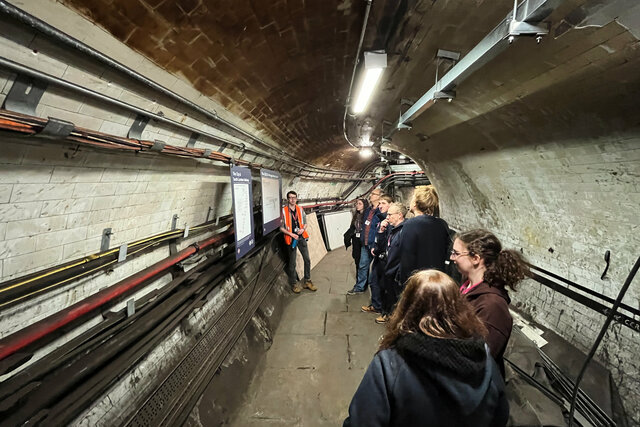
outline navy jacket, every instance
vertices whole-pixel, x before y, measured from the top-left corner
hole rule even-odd
[[[381,220],[379,216],[381,213],[376,207],[374,211],[375,212],[372,218],[369,231],[368,243],[367,244],[368,249],[375,247],[375,239],[377,231],[377,226]],[[363,214],[363,221],[360,232],[360,238],[363,245],[365,241],[365,236],[366,220],[372,208],[373,207],[368,207]],[[381,214],[384,215],[382,220],[386,214]]]
[[[418,332],[401,337],[397,342],[396,348],[383,350],[376,354],[352,400],[349,410],[349,416],[344,422],[343,426],[369,427],[388,426],[416,427],[421,426],[471,426],[478,427],[507,425],[509,411],[503,381],[494,362],[482,340],[437,339]],[[401,340],[410,342],[402,346]]]
[[[436,269],[444,272],[445,266],[445,260],[448,259],[448,254],[450,242],[447,223],[443,220],[429,215],[421,215],[404,221],[402,243],[402,257],[400,271],[400,282],[404,284],[414,271],[426,269]]]
[[[386,259],[384,273],[384,277],[385,283],[389,286],[394,283],[404,284],[400,280],[400,271],[401,261],[404,255],[402,249],[403,229],[404,221],[395,227],[391,226],[386,230],[386,233],[378,233],[377,252],[386,252]]]

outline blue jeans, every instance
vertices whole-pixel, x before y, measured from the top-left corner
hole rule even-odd
[[[357,271],[357,280],[353,290],[360,292],[365,290],[367,286],[367,282],[369,273],[369,268],[371,261],[372,257],[368,249],[363,245],[361,249],[360,259]]]

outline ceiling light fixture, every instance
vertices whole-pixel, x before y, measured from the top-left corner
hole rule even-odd
[[[363,112],[367,107],[374,91],[381,77],[383,70],[387,66],[386,53],[374,52],[364,52],[364,72],[357,90],[356,101],[353,107],[353,113],[358,114]]]

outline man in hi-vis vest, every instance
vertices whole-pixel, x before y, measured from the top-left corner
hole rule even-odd
[[[288,246],[289,262],[287,271],[290,284],[294,293],[300,293],[303,287],[297,282],[296,265],[296,248],[299,248],[304,261],[304,273],[303,286],[312,291],[316,291],[317,289],[310,280],[310,261],[307,241],[309,237],[306,230],[307,226],[304,211],[297,204],[297,193],[294,191],[288,191],[287,196],[288,204],[283,207],[282,211],[280,231],[284,234],[285,241]]]

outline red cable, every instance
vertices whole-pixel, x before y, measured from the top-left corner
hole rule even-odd
[[[89,297],[61,311],[47,317],[0,340],[0,360],[1,360],[30,345],[79,318],[90,313],[164,271],[197,252],[233,234],[233,229],[227,231],[195,244],[191,245],[179,252],[109,287],[104,289]]]

